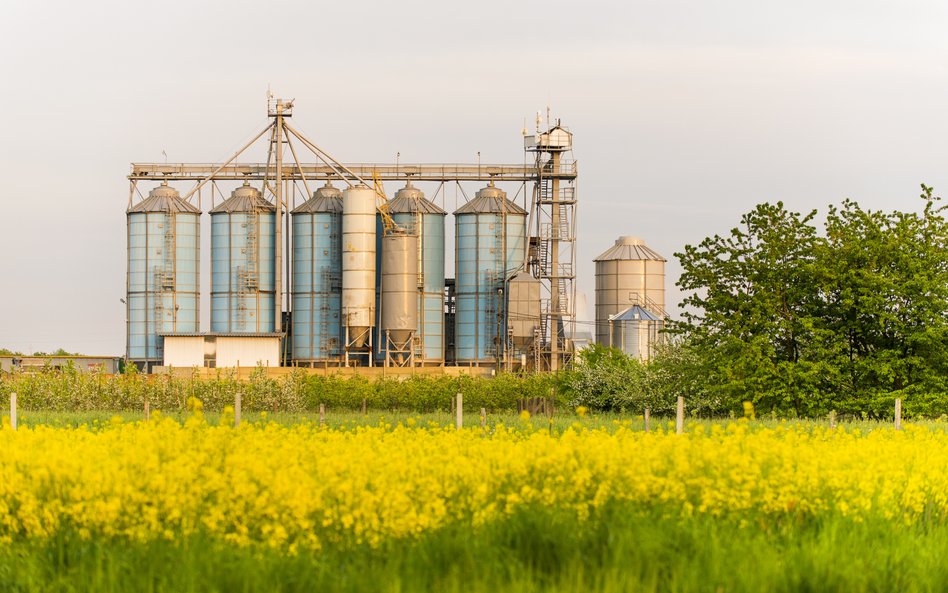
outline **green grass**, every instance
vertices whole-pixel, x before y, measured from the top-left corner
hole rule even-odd
[[[83,541],[67,533],[48,542],[17,542],[0,548],[0,591],[180,592],[229,591],[306,592],[314,591],[565,592],[665,591],[670,592],[792,592],[944,591],[948,586],[948,527],[940,523],[908,527],[877,521],[858,523],[836,517],[762,524],[751,518],[747,528],[728,520],[708,518],[664,518],[660,512],[615,507],[585,524],[559,512],[537,509],[479,529],[453,526],[411,542],[392,542],[377,551],[357,546],[336,546],[317,553],[286,554],[269,550],[238,548],[196,537],[183,541],[134,544],[110,540]]]
[[[535,429],[549,429],[558,434],[577,423],[590,428],[599,427],[611,431],[623,425],[632,430],[644,431],[644,422],[641,415],[614,413],[595,413],[580,418],[573,410],[560,410],[553,417],[551,422],[547,417],[536,416],[525,422],[514,412],[488,413],[485,422],[488,428],[500,422],[509,427],[531,427]],[[455,426],[455,415],[447,410],[427,413],[393,410],[368,410],[365,415],[358,411],[328,409],[325,422],[327,427],[339,429],[354,428],[360,426],[377,426],[383,422],[394,426],[412,419],[416,426]],[[23,426],[46,425],[60,427],[76,427],[82,425],[92,427],[109,424],[114,417],[120,417],[125,423],[144,420],[144,413],[139,411],[103,410],[68,412],[41,410],[21,410],[18,414],[18,425]],[[289,412],[242,412],[242,422],[274,422],[286,425],[320,421],[318,412],[293,413]],[[765,417],[751,421],[751,426],[772,428],[781,425],[830,426],[827,419],[780,420]],[[892,421],[850,420],[837,423],[842,429],[866,431],[892,427]],[[686,430],[706,429],[715,424],[727,424],[736,420],[728,418],[686,418]],[[674,431],[674,418],[653,417],[651,421],[652,430]],[[926,419],[913,422],[939,431],[948,432],[948,419]],[[468,410],[464,416],[464,426],[473,428],[480,425],[480,410]],[[189,413],[180,410],[160,411],[161,415],[183,422]],[[221,413],[208,411],[205,416],[209,424],[221,423]]]

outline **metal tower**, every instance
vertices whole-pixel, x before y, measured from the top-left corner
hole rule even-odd
[[[573,352],[572,339],[575,329],[575,217],[577,166],[572,156],[572,134],[558,122],[542,132],[538,116],[536,135],[525,135],[525,152],[534,154],[536,177],[534,181],[533,202],[531,216],[534,222],[533,275],[541,281],[543,289],[541,306],[540,341],[537,345],[539,368],[553,371],[558,370],[571,360]]]

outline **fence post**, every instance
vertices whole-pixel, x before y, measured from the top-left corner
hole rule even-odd
[[[646,433],[650,433],[650,409],[645,407],[644,414],[644,430]]]
[[[480,424],[481,428],[485,428],[486,426],[486,408],[482,407],[480,413]]]
[[[17,430],[17,394],[13,391],[10,396],[10,421],[12,430]]]
[[[898,397],[895,401],[895,430],[901,430],[902,418],[902,400]]]
[[[325,404],[320,404],[319,407],[319,414],[320,418],[319,421],[321,426],[325,425]]]
[[[239,388],[235,394],[234,392],[234,428],[240,428],[240,411],[243,406],[243,401],[244,399],[240,392]]]
[[[836,427],[836,411],[835,410],[831,411],[830,411],[829,415],[830,429],[835,429]]]
[[[363,415],[367,415],[367,399],[363,397],[362,404],[362,408],[361,410]]]
[[[463,427],[463,401],[462,394],[458,392],[457,396],[456,413],[456,428],[459,430]]]
[[[684,397],[680,395],[677,399],[676,420],[676,434],[682,434],[684,426]]]
[[[150,404],[148,400],[146,399],[144,403],[144,418],[147,423],[150,419]]]

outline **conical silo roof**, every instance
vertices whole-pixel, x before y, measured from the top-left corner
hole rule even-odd
[[[638,305],[633,305],[616,314],[608,317],[610,321],[662,321],[663,318],[648,310]]]
[[[129,208],[126,213],[137,213],[160,212],[189,213],[200,214],[200,210],[193,205],[181,199],[179,192],[168,185],[165,181],[161,185],[155,188],[150,191],[148,197]]]
[[[425,198],[424,193],[419,189],[414,187],[409,179],[404,188],[397,191],[395,196],[389,203],[389,211],[391,214],[404,213],[416,213],[427,214],[446,215],[446,212],[432,202]]]
[[[210,211],[211,214],[220,213],[266,212],[275,212],[276,208],[273,204],[264,199],[260,191],[250,186],[249,182],[245,182],[242,186],[233,191],[230,198],[221,203]]]
[[[621,260],[625,261],[632,260],[668,261],[666,259],[646,245],[643,240],[637,237],[629,236],[624,236],[618,238],[613,246],[594,259],[595,262],[604,261]]]
[[[305,213],[313,214],[320,213],[341,213],[343,210],[342,191],[332,185],[328,180],[325,185],[317,189],[311,198],[292,211],[292,214]]]
[[[483,188],[476,193],[475,198],[471,200],[454,212],[455,215],[466,214],[491,213],[502,213],[526,215],[526,211],[515,203],[507,199],[506,192],[494,186],[492,180],[487,187]]]

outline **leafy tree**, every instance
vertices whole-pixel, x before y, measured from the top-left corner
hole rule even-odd
[[[838,403],[848,411],[864,411],[870,415],[887,414],[895,397],[904,397],[909,407],[929,411],[930,404],[919,405],[938,394],[943,400],[947,385],[944,378],[948,369],[948,327],[945,316],[948,311],[948,226],[943,216],[944,208],[930,188],[922,185],[924,207],[920,213],[868,211],[848,199],[838,208],[830,208],[826,224],[827,240],[821,252],[825,308],[821,318],[834,340],[826,349],[833,352],[833,366],[838,372],[835,388],[839,394]]]
[[[682,339],[677,354],[656,363],[668,377],[650,382],[658,390],[669,377],[692,377],[699,368],[708,384],[702,395],[709,409],[739,411],[742,400],[751,400],[757,408],[801,415],[817,415],[832,409],[875,417],[891,414],[893,398],[904,398],[907,413],[938,414],[948,410],[948,245],[948,228],[939,199],[923,184],[923,208],[918,212],[867,211],[851,200],[829,208],[823,234],[814,225],[815,211],[803,215],[786,210],[782,203],[761,205],[742,217],[741,225],[725,237],[714,236],[677,254],[684,270],[678,285],[687,292],[682,322],[672,323],[669,331]]]
[[[758,407],[794,410],[798,414],[808,411],[824,365],[813,344],[818,342],[814,317],[819,305],[819,292],[814,271],[820,238],[812,222],[816,212],[801,214],[789,211],[779,202],[775,204],[762,204],[742,217],[741,224],[724,237],[715,235],[677,254],[684,271],[677,285],[689,293],[682,303],[685,308],[682,322],[671,324],[670,333],[686,336],[691,349],[705,357],[709,396],[736,406],[744,399],[751,399]]]

